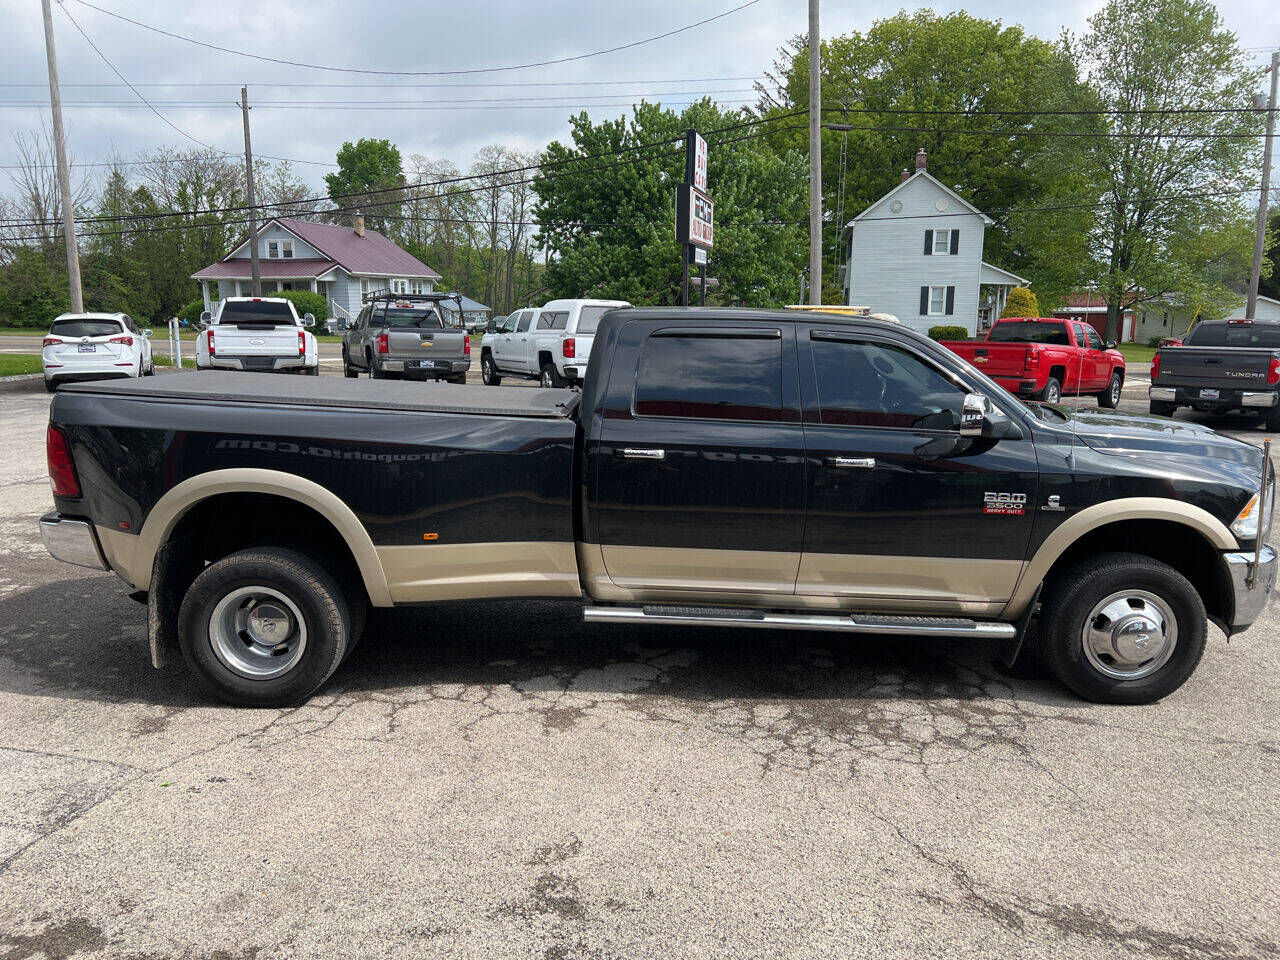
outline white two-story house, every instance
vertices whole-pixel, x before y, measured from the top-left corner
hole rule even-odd
[[[915,171],[903,170],[899,184],[845,225],[847,261],[841,276],[845,303],[891,314],[920,333],[939,325],[963,326],[972,336],[998,316],[1013,286],[1028,286],[1030,281],[983,261],[985,228],[994,222],[927,171],[927,156],[923,150],[917,152]]]
[[[286,218],[269,219],[258,231],[259,261],[263,295],[287,289],[314,291],[327,297],[332,317],[352,319],[360,312],[362,296],[373,291],[388,289],[397,293],[430,293],[441,275],[377,231],[366,229],[362,217],[356,216],[351,227]],[[205,308],[211,310],[211,302],[227,297],[252,295],[249,240],[244,239],[227,256],[192,275],[193,279],[200,281]]]

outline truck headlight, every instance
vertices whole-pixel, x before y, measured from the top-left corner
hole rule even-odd
[[[1260,536],[1265,540],[1271,531],[1275,499],[1275,472],[1268,471],[1267,480],[1262,489],[1248,500],[1232,524],[1230,529],[1237,537],[1247,540],[1254,540]]]

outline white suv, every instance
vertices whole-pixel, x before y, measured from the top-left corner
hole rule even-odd
[[[222,301],[217,317],[212,317],[206,311],[201,318],[204,327],[196,340],[196,364],[198,369],[219,369],[318,375],[318,346],[315,336],[306,329],[315,325],[314,317],[309,313],[299,318],[292,302],[283,298],[257,297],[230,297]]]
[[[150,330],[142,330],[128,315],[121,313],[66,313],[55,319],[43,341],[42,361],[46,390],[54,392],[58,384],[73,381],[148,376],[154,373]]]
[[[564,299],[551,301],[540,308],[526,308],[512,313],[495,332],[486,334],[481,343],[481,369],[483,383],[497,386],[505,375],[538,380],[545,387],[562,387],[581,383],[584,378],[594,337],[600,318],[610,310],[632,307],[629,302],[591,299]]]

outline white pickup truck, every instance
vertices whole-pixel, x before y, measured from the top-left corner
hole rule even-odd
[[[314,317],[308,313],[299,319],[293,304],[285,298],[255,297],[229,297],[222,302],[215,318],[207,311],[201,315],[202,329],[196,340],[196,363],[198,369],[217,369],[318,375],[318,346],[315,336],[306,329],[315,325]]]
[[[539,380],[543,387],[563,387],[581,382],[585,374],[595,333],[601,317],[610,310],[633,306],[625,301],[586,299],[552,300],[540,308],[525,308],[510,315],[495,332],[486,334],[481,342],[481,371],[485,385],[499,385],[505,376]]]

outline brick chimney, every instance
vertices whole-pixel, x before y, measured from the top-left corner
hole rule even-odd
[[[363,215],[358,214],[353,216],[352,220],[353,230],[357,236],[363,238],[365,235],[365,221]]]
[[[911,171],[905,167],[901,172],[900,179],[900,183],[905,183],[909,179],[911,175]]]
[[[919,147],[915,157],[915,167],[917,172],[925,171],[927,168],[927,154],[923,147]]]

